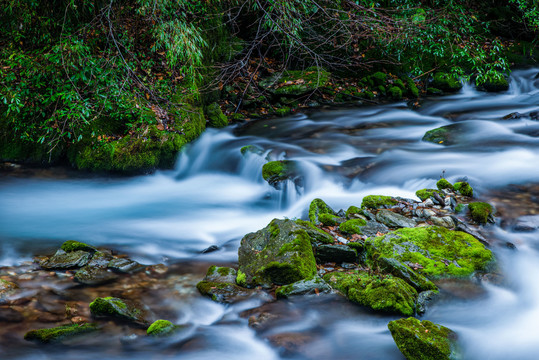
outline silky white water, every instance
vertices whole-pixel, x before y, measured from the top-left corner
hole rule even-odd
[[[403,103],[297,115],[287,118],[260,121],[219,130],[209,130],[181,153],[175,169],[133,178],[56,179],[0,177],[0,265],[13,265],[35,254],[56,249],[64,240],[73,239],[119,250],[144,263],[173,263],[188,260],[235,262],[241,236],[266,226],[272,218],[305,218],[309,202],[318,196],[337,209],[359,204],[366,194],[381,194],[415,198],[415,190],[433,186],[442,174],[451,182],[466,177],[479,196],[511,184],[539,183],[539,121],[529,114],[539,110],[539,79],[535,78],[539,69],[514,71],[509,91],[499,94],[482,93],[467,84],[459,94],[427,100],[415,111]],[[482,284],[480,297],[443,297],[423,317],[458,331],[466,359],[536,359],[539,352],[539,232],[518,233],[492,225],[492,237],[517,244],[517,251],[493,247],[506,278],[504,285]],[[273,332],[307,332],[316,334],[318,340],[310,345],[304,357],[316,359],[403,359],[385,325],[395,317],[373,314],[345,301],[333,298],[329,300],[296,299],[286,305],[302,316],[274,328]],[[191,301],[178,307],[177,320],[196,324],[194,337],[204,338],[207,344],[195,351],[165,351],[158,356],[138,349],[128,357],[200,359],[279,359],[279,353],[247,326],[246,320],[238,317],[240,311],[257,304],[246,304],[226,307],[195,296]],[[261,167],[268,159],[290,159],[299,161],[303,178],[302,184],[287,183],[278,191],[261,178]],[[459,122],[467,129],[456,145],[446,146],[420,141],[426,130]],[[72,352],[69,358],[124,358],[126,353],[108,353],[104,345]],[[49,358],[47,354],[29,351],[12,354],[17,358]],[[263,154],[241,154],[240,147],[253,144],[263,149]],[[220,250],[206,254],[200,252],[213,244]],[[522,114],[517,119],[502,119],[514,111]]]

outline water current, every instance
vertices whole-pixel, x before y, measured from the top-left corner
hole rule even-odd
[[[539,110],[539,69],[513,71],[509,90],[499,94],[484,93],[467,84],[458,94],[424,100],[415,108],[399,103],[334,110],[323,110],[277,119],[251,122],[219,130],[207,130],[202,137],[182,151],[174,170],[132,178],[13,176],[0,176],[0,266],[17,264],[35,254],[51,252],[65,240],[74,239],[119,250],[144,263],[235,263],[241,236],[266,226],[272,218],[305,218],[310,200],[319,197],[336,209],[360,204],[366,194],[381,194],[415,198],[415,190],[433,186],[442,174],[451,181],[467,178],[478,196],[488,197],[492,191],[502,191],[511,184],[539,184],[539,122],[533,113]],[[231,306],[216,304],[197,295],[195,290],[178,308],[175,321],[192,324],[190,347],[177,345],[186,339],[174,339],[165,344],[111,351],[105,342],[88,348],[70,349],[69,359],[111,358],[246,359],[279,359],[286,355],[268,344],[267,337],[276,334],[307,337],[303,350],[292,358],[327,359],[403,359],[387,329],[387,323],[397,317],[374,314],[334,296],[296,299],[274,304],[285,317],[273,327],[257,334],[239,314],[260,304],[254,300]],[[517,251],[493,246],[506,279],[499,285],[485,283],[469,289],[455,285],[448,287],[448,294],[432,306],[423,317],[458,331],[466,359],[536,359],[539,352],[539,231],[519,233],[499,222],[489,228],[491,237],[516,244]],[[278,191],[261,179],[261,167],[268,159],[292,159],[301,163],[302,184],[287,183]],[[463,130],[457,144],[447,146],[421,141],[425,132],[438,126],[460,123]],[[48,359],[54,357],[35,348],[13,350],[0,348],[10,358]],[[255,145],[264,150],[262,154],[249,153],[243,156],[239,149],[246,145]],[[535,209],[520,208],[519,215],[534,215]],[[209,253],[201,251],[215,244],[219,250]]]

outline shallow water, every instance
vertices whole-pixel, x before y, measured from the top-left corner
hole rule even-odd
[[[486,94],[466,85],[459,94],[425,100],[418,109],[412,110],[404,103],[301,114],[286,118],[254,122],[217,131],[209,130],[196,142],[183,151],[174,170],[133,178],[56,178],[4,176],[0,178],[0,265],[13,265],[38,253],[51,252],[65,240],[75,239],[124,251],[140,262],[173,264],[185,261],[232,262],[237,261],[237,248],[242,235],[263,228],[273,217],[305,218],[307,207],[313,198],[320,197],[337,209],[360,204],[364,195],[383,194],[414,198],[416,189],[433,186],[442,174],[451,182],[466,177],[480,198],[513,184],[539,183],[539,121],[532,119],[530,112],[539,111],[539,79],[534,79],[539,69],[514,71],[509,92],[498,94]],[[403,359],[387,329],[387,323],[396,317],[376,315],[337,298],[297,299],[286,303],[281,311],[289,316],[258,335],[247,326],[247,320],[238,314],[259,304],[247,303],[226,307],[194,295],[177,307],[177,322],[190,324],[193,330],[188,338],[172,339],[164,344],[128,347],[107,346],[113,339],[88,348],[70,349],[69,358],[165,358],[207,359],[216,356],[226,359],[278,359],[287,355],[270,346],[266,338],[280,334],[298,334],[307,337],[301,357],[316,359],[330,358]],[[448,326],[459,333],[466,359],[535,359],[539,350],[539,336],[536,331],[539,318],[539,232],[514,233],[509,226],[491,226],[491,237],[516,244],[518,251],[493,247],[506,278],[503,285],[479,284],[480,291],[454,291],[454,296],[445,296],[427,311],[424,318]],[[288,183],[279,191],[262,181],[260,171],[266,159],[298,159],[304,178],[302,184]],[[467,131],[457,145],[445,146],[420,141],[429,129],[460,122]],[[54,359],[54,351],[30,346],[24,349],[4,348],[0,350],[14,358]],[[254,144],[264,149],[264,154],[241,156],[240,147]],[[200,251],[215,244],[220,250],[204,255]],[[502,119],[515,111],[523,115],[515,119]],[[524,204],[517,215],[530,214]],[[507,211],[504,216],[516,216]]]

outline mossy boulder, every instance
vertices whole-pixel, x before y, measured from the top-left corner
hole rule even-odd
[[[40,329],[32,330],[28,332],[24,335],[24,339],[29,341],[33,341],[41,343],[52,343],[59,342],[63,340],[68,339],[84,334],[96,331],[98,330],[97,324],[93,324],[76,324],[64,325],[52,328]]]
[[[362,228],[367,225],[367,221],[363,219],[351,219],[344,222],[339,225],[339,230],[343,233],[352,235],[353,234],[362,234]]]
[[[449,190],[454,190],[454,188],[452,184],[447,180],[445,178],[441,178],[443,179],[438,180],[436,184],[438,190],[448,189]]]
[[[421,189],[415,192],[416,196],[423,201],[424,201],[430,198],[431,199],[435,200],[436,193],[440,198],[441,194],[439,191],[440,190],[432,189]]]
[[[386,74],[382,72],[376,72],[368,77],[370,78],[368,79],[372,80],[372,84],[375,86],[381,86],[385,84],[387,79],[387,74]]]
[[[344,221],[344,219],[336,215],[334,215],[326,213],[322,213],[320,214],[319,215],[319,222],[324,225],[327,226],[334,226]]]
[[[254,233],[250,233],[243,237],[238,251],[239,257],[238,261],[239,265],[237,283],[242,286],[249,287],[260,286],[268,288],[273,284],[286,285],[304,279],[312,278],[316,273],[316,264],[311,244],[311,238],[306,228],[289,219],[281,220],[274,218],[267,227]]]
[[[221,267],[213,265],[207,270],[206,275],[203,280],[206,281],[213,282],[230,283],[234,283],[236,279],[237,275],[236,269],[228,267]]]
[[[331,293],[332,289],[324,280],[317,276],[311,279],[301,280],[297,282],[287,285],[282,286],[276,290],[276,294],[277,298],[288,298],[292,296],[307,295],[317,295],[323,293]]]
[[[312,224],[316,225],[321,222],[320,215],[325,214],[336,216],[336,212],[328,205],[321,199],[317,198],[310,203],[309,210],[309,219]]]
[[[335,272],[324,275],[323,279],[335,289],[340,291],[344,295],[351,301],[370,308],[377,311],[400,314],[408,316],[413,315],[415,311],[415,302],[418,295],[417,291],[403,280],[389,275],[380,276],[378,275],[370,275],[364,272],[356,271],[350,272]]]
[[[176,325],[169,321],[160,319],[161,320],[157,320],[150,325],[147,330],[147,335],[150,336],[156,337],[169,336],[173,334],[181,328],[180,326]]]
[[[69,240],[67,241],[66,241],[62,244],[61,249],[66,252],[81,251],[93,252],[97,250],[92,246],[78,241],[73,240]]]
[[[398,202],[396,199],[390,196],[378,195],[368,195],[363,198],[361,206],[363,208],[373,209],[386,208],[396,205]]]
[[[204,112],[208,122],[208,126],[216,128],[220,128],[224,127],[228,125],[228,119],[223,113],[218,103],[212,103],[206,107]]]
[[[477,224],[485,224],[489,221],[489,217],[491,217],[493,213],[493,208],[490,204],[483,202],[473,202],[468,205],[469,212],[471,217]]]
[[[396,86],[392,86],[394,87],[390,87],[387,92],[388,92],[389,96],[394,100],[398,100],[402,99],[402,89]]]
[[[462,358],[457,341],[457,334],[448,328],[441,325],[435,324],[427,320],[421,321],[415,318],[411,318],[392,321],[387,325],[398,348],[408,360],[456,360]]]
[[[435,226],[404,228],[389,233],[383,236],[366,239],[365,246],[369,258],[382,257],[393,258],[406,264],[413,264],[421,273],[430,278],[443,277],[463,277],[472,275],[476,270],[484,270],[493,260],[493,254],[485,246],[472,236],[463,232],[449,230],[443,227]]]
[[[416,84],[415,83],[411,78],[407,77],[406,79],[406,83],[408,90],[409,95],[415,98],[419,97],[419,89],[418,89]]]
[[[439,89],[445,92],[455,92],[461,89],[462,85],[458,79],[455,75],[441,72],[438,72],[434,74],[431,85],[435,88]]]
[[[431,281],[422,275],[401,262],[393,258],[379,257],[371,258],[368,262],[372,268],[378,269],[382,273],[389,274],[402,279],[417,290],[419,292],[430,290],[437,291],[437,286]]]
[[[454,187],[454,189],[464,196],[471,197],[473,197],[473,189],[469,184],[468,182],[457,182],[453,185]]]
[[[329,234],[322,230],[318,228],[309,221],[299,219],[294,221],[299,225],[302,226],[309,236],[313,244],[319,243],[330,244],[334,243],[334,238]]]
[[[507,80],[504,76],[500,76],[495,78],[489,79],[479,85],[479,89],[489,92],[498,92],[507,91],[509,88],[509,84]]]
[[[287,180],[291,180],[297,176],[297,165],[295,161],[287,160],[281,160],[277,161],[271,161],[263,165],[262,172],[262,176],[269,184],[274,186],[280,182]]]
[[[316,67],[311,67],[301,71],[297,70],[285,71],[274,75],[259,82],[259,85],[265,89],[266,91],[275,96],[288,96],[295,97],[307,94],[313,92],[319,88],[324,87],[328,84],[331,74],[322,68]]]
[[[105,317],[123,321],[129,322],[146,327],[150,323],[147,319],[147,311],[137,304],[127,300],[113,297],[107,297],[103,298],[99,297],[92,301],[89,306],[92,316],[97,317]]]

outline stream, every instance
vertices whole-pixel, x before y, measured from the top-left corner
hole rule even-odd
[[[495,244],[514,243],[516,250],[500,245],[492,245],[505,278],[498,283],[480,283],[468,288],[460,283],[448,284],[444,295],[422,317],[457,331],[466,359],[537,359],[539,348],[539,170],[539,90],[539,68],[513,71],[509,91],[495,94],[478,91],[470,84],[454,95],[425,99],[413,110],[405,102],[336,110],[322,110],[270,120],[254,121],[218,130],[210,129],[180,153],[175,169],[138,177],[67,176],[51,171],[36,172],[33,176],[17,176],[16,172],[0,173],[0,266],[15,265],[31,259],[33,255],[53,252],[63,241],[73,239],[117,250],[142,263],[177,266],[179,274],[193,274],[194,284],[203,278],[206,267],[213,263],[235,265],[240,240],[245,234],[264,228],[273,218],[306,218],[310,201],[320,197],[336,210],[361,203],[362,198],[370,193],[415,198],[415,190],[434,187],[441,175],[451,182],[466,179],[474,188],[474,196],[491,202],[500,210],[496,225],[487,226],[489,238],[496,239]],[[31,346],[16,346],[0,340],[0,354],[7,359],[53,359],[61,355],[68,359],[163,359],[281,359],[403,359],[386,326],[398,316],[376,314],[333,295],[287,300],[265,305],[284,316],[273,325],[257,332],[249,327],[247,318],[241,314],[262,304],[255,299],[225,307],[200,296],[190,284],[183,289],[187,295],[168,320],[192,325],[188,335],[141,346],[119,346],[116,340],[97,341],[92,345],[58,351]],[[303,178],[302,183],[285,182],[279,191],[262,180],[261,167],[269,158],[298,160]],[[421,141],[425,131],[459,122],[464,130],[457,144],[447,146]],[[519,216],[527,216],[538,225],[533,231],[517,232],[513,225]],[[281,337],[297,344],[298,352],[284,352],[267,340]],[[240,154],[241,147],[255,144],[263,152]],[[202,252],[213,245],[217,251]]]

